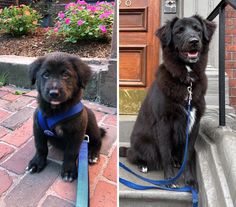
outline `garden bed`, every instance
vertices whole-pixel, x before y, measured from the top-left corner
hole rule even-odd
[[[110,55],[111,43],[107,42],[99,42],[83,41],[76,43],[65,43],[63,39],[59,37],[51,36],[49,37],[45,36],[45,29],[41,28],[38,28],[35,34],[19,37],[13,37],[9,35],[4,34],[0,34],[0,55],[13,55],[33,57],[37,56],[41,56],[51,52],[59,51],[68,53],[75,54],[81,57],[86,57],[93,58],[91,57],[102,58],[108,58]]]

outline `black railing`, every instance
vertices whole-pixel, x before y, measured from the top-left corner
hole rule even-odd
[[[207,18],[210,21],[214,20],[217,15],[219,15],[219,125],[224,127],[226,123],[225,118],[225,8],[228,4],[229,5],[235,9],[236,9],[236,0],[222,0],[209,15]]]

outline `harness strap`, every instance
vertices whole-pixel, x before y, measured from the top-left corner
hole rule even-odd
[[[78,161],[78,175],[77,188],[76,203],[76,207],[88,207],[89,205],[89,187],[88,168],[88,144],[89,140],[84,140],[82,143],[80,150]]]
[[[68,111],[61,113],[55,115],[50,117],[44,117],[42,111],[40,110],[38,110],[37,115],[37,119],[39,124],[41,128],[44,132],[46,135],[51,136],[55,136],[53,132],[52,131],[53,127],[60,122],[77,114],[82,111],[84,107],[82,103],[80,102],[79,102],[68,110]]]

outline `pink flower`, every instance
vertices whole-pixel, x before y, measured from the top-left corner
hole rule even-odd
[[[106,27],[105,25],[99,25],[99,27],[102,32],[102,33],[106,33],[107,32]]]
[[[56,28],[58,27],[54,28],[54,32],[57,33],[58,32],[58,28]]]
[[[80,26],[84,24],[84,21],[82,20],[78,20],[77,24],[79,25],[77,26]]]
[[[65,10],[67,10],[71,7],[75,6],[76,4],[72,2],[73,3],[70,3],[65,6]]]
[[[94,12],[98,9],[94,6],[92,6],[88,5],[87,8],[89,11]]]
[[[112,11],[106,11],[98,17],[101,19],[106,18],[108,18],[112,13]]]
[[[82,5],[86,5],[87,3],[83,0],[78,0],[77,3],[78,4]]]
[[[68,26],[69,25],[71,21],[68,17],[67,19],[66,17],[65,22]]]
[[[61,20],[62,19],[66,16],[65,15],[61,10],[58,14],[58,16]]]

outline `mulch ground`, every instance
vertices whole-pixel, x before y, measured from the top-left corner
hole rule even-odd
[[[5,34],[0,34],[0,55],[8,55],[27,56],[29,57],[42,56],[48,53],[58,51],[65,52],[77,55],[81,57],[85,57],[94,58],[92,57],[101,58],[107,58],[110,56],[111,44],[110,42],[90,42],[92,41],[84,42],[79,42],[75,44],[71,43],[67,43],[63,42],[63,38],[52,36],[48,37],[45,33],[45,29],[40,28],[33,34],[21,37],[13,37],[9,35]]]

